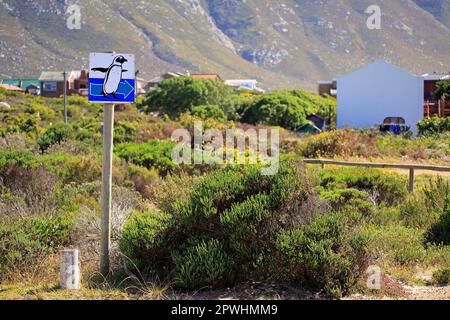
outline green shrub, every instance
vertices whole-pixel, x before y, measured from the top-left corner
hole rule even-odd
[[[169,253],[174,244],[171,244],[167,234],[171,227],[171,216],[165,213],[157,212],[139,212],[133,214],[124,226],[119,244],[120,251],[128,258],[132,267],[136,267],[140,272],[144,273],[150,269],[156,271],[164,270],[167,266]]]
[[[291,181],[298,180],[294,170],[280,169],[279,174],[274,177],[266,177],[261,175],[260,168],[256,166],[245,171],[240,167],[231,167],[211,173],[195,184],[184,198],[176,200],[174,204],[170,205],[162,203],[173,216],[170,227],[166,226],[161,229],[163,242],[153,239],[155,232],[145,232],[152,240],[130,242],[125,254],[140,261],[153,260],[132,252],[145,253],[148,249],[147,242],[158,243],[159,247],[151,250],[173,254],[175,249],[184,248],[187,244],[186,239],[196,238],[203,239],[218,239],[229,256],[235,261],[239,261],[239,276],[246,280],[256,274],[256,266],[261,265],[262,258],[273,244],[269,231],[273,224],[275,229],[281,226],[275,221],[282,218],[271,213],[282,205],[287,196],[275,196],[293,185]],[[123,238],[127,239],[130,234],[128,223],[124,230]],[[289,174],[295,175],[289,180],[283,178]],[[146,221],[150,220],[150,230],[153,226],[151,218],[145,217]],[[165,256],[166,261],[172,261],[171,256]],[[134,218],[131,223],[135,224],[138,219]],[[164,190],[166,194],[173,190]],[[146,230],[145,226],[139,229]],[[167,185],[170,189],[172,184]]]
[[[72,126],[64,124],[60,124],[56,125],[50,127],[38,140],[38,144],[41,151],[43,153],[52,145],[60,143],[65,140],[71,137],[72,133]]]
[[[374,205],[368,202],[369,196],[366,192],[355,189],[348,188],[350,189],[338,189],[326,190],[321,193],[321,197],[329,203],[334,211],[338,211],[348,209],[354,209],[368,216],[372,211]]]
[[[369,240],[368,245],[370,253],[379,257],[382,266],[414,266],[424,261],[427,255],[426,249],[423,245],[424,236],[423,232],[415,228],[409,228],[399,225],[391,225],[381,226],[370,224],[363,227],[363,232]]]
[[[27,150],[18,150],[16,151],[0,151],[0,168],[4,168],[6,166],[10,166],[15,165],[26,168],[32,167],[36,167],[40,164],[37,158],[31,151]]]
[[[250,281],[279,280],[306,283],[312,287],[325,290],[329,295],[336,296],[348,292],[364,269],[367,260],[365,254],[365,242],[355,230],[361,219],[360,214],[350,212],[334,213],[316,216],[318,206],[313,188],[302,175],[302,168],[292,163],[283,162],[278,173],[273,176],[262,176],[259,166],[243,167],[229,167],[209,174],[195,184],[185,198],[176,200],[174,205],[167,207],[171,214],[136,214],[125,226],[120,243],[121,251],[141,268],[150,267],[146,272],[162,274],[161,270],[165,270],[165,279],[176,283],[179,287],[192,290],[208,286],[215,287],[238,281]],[[283,239],[276,236],[300,228],[302,236],[301,247],[285,248],[277,246]],[[307,205],[300,211],[297,205]],[[296,260],[295,256],[301,256],[302,260]],[[307,211],[308,217],[301,217]],[[298,202],[293,201],[293,194]],[[160,215],[165,218],[156,219]]]
[[[121,143],[130,142],[134,141],[135,138],[137,133],[138,126],[139,126],[137,122],[131,122],[119,121],[115,123],[114,132],[114,143]]]
[[[234,275],[234,264],[232,260],[224,249],[222,243],[217,240],[202,241],[196,240],[188,240],[188,246],[184,249],[173,253],[172,257],[175,267],[174,284],[178,287],[186,289],[223,286],[229,284]]]
[[[142,195],[146,197],[150,197],[150,189],[153,185],[157,185],[159,181],[159,175],[157,170],[152,169],[150,170],[144,167],[138,166],[131,164],[128,168],[128,174],[130,179],[133,183],[136,190]]]
[[[446,286],[450,284],[450,268],[445,268],[447,269],[442,269],[437,271],[433,273],[433,282],[441,286]]]
[[[55,217],[30,217],[5,225],[0,223],[0,278],[11,272],[19,271],[28,267],[37,265],[40,259],[44,258],[46,254],[53,252],[60,247],[68,243],[70,239],[70,231],[72,227],[73,220],[71,215]]]
[[[399,207],[400,213],[399,217],[405,226],[413,228],[428,228],[436,221],[437,217],[436,212],[427,209],[422,198],[417,195],[412,195],[405,200]]]
[[[215,217],[221,212],[231,207],[233,203],[242,201],[244,197],[245,187],[242,181],[242,177],[231,170],[225,170],[223,171],[213,172],[196,185],[190,193],[187,199],[181,201],[174,205],[180,216],[184,219],[186,223],[192,223],[193,227],[202,228],[204,223],[208,224],[210,219]]]
[[[390,205],[401,203],[405,198],[408,193],[406,187],[406,180],[404,177],[397,174],[389,173],[385,173],[379,170],[374,169],[352,168],[341,168],[337,169],[326,169],[320,174],[321,178],[320,186],[326,189],[335,189],[352,188],[365,191],[379,203],[383,202]]]
[[[0,225],[0,279],[6,276],[10,272],[14,272],[37,262],[36,260],[41,259],[43,254],[48,253],[48,248],[37,240],[32,238],[24,229],[16,225]]]
[[[33,114],[39,114],[41,120],[48,121],[54,121],[56,117],[56,115],[55,111],[51,108],[47,106],[40,104],[35,104],[31,103],[26,106],[25,111],[26,113]]]
[[[269,226],[265,227],[262,224],[270,218],[272,214],[268,209],[269,199],[268,195],[258,195],[252,196],[243,202],[234,205],[229,209],[223,212],[220,216],[220,222],[223,227],[229,242],[229,245],[241,270],[245,270],[245,274],[252,274],[261,273],[265,267],[262,263],[265,263],[264,259],[265,247],[270,247],[270,238],[264,236],[262,230],[269,231]]]
[[[450,118],[448,117],[440,117],[434,116],[436,117],[426,118],[422,120],[418,123],[419,134],[425,136],[430,135],[434,135],[442,133],[445,133],[450,131]]]
[[[172,161],[172,152],[176,144],[170,140],[164,141],[152,140],[145,143],[125,143],[117,145],[114,151],[117,156],[128,162],[141,166],[143,166],[149,169],[154,168],[165,174],[178,166]]]
[[[428,183],[422,187],[419,193],[417,193],[413,196],[407,198],[404,203],[400,207],[401,213],[400,218],[406,226],[424,229],[429,229],[432,225],[436,224],[444,212],[446,199],[450,196],[450,184],[441,177],[437,177],[436,179],[430,179]]]
[[[81,183],[90,182],[100,180],[101,176],[101,157],[95,154],[79,155],[73,155],[62,152],[49,155],[44,155],[41,159],[45,167],[51,172],[57,175],[60,180],[64,183],[72,183],[70,182]],[[115,179],[118,178],[117,172],[121,168],[115,165],[114,169]]]
[[[204,120],[211,118],[220,121],[224,122],[228,120],[224,112],[219,106],[215,105],[205,105],[203,106],[199,106],[192,108],[192,112],[191,113],[192,115]]]
[[[450,194],[446,198],[445,204],[442,215],[440,217],[437,223],[432,226],[428,232],[427,241],[432,243],[446,245],[450,245]]]
[[[347,293],[354,287],[359,279],[364,273],[368,265],[367,246],[367,239],[354,230],[360,218],[358,214],[347,212],[337,212],[318,216],[311,224],[301,229],[294,229],[281,232],[278,237],[277,244],[277,249],[290,268],[285,274],[293,281],[297,281],[314,289],[322,290],[331,297],[338,298]]]

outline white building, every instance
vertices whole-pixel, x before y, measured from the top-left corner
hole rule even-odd
[[[236,79],[234,80],[225,80],[226,85],[236,89],[243,89],[252,90],[260,92],[264,92],[264,90],[257,87],[257,80],[252,79],[248,80],[244,80]]]
[[[403,118],[412,131],[417,134],[417,123],[424,118],[424,81],[423,77],[413,75],[397,67],[382,61],[377,61],[352,73],[337,78],[338,103],[337,122],[338,128],[369,128],[383,124],[387,118]]]

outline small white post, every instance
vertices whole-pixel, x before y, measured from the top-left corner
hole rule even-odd
[[[60,257],[61,261],[60,266],[60,285],[62,289],[67,290],[80,290],[81,279],[79,261],[79,251],[75,249],[73,250],[69,249],[65,249],[60,252]]]

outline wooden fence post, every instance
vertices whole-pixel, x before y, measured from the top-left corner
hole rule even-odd
[[[413,168],[410,168],[409,179],[409,192],[412,193],[414,192],[414,178],[415,172]]]
[[[111,235],[111,214],[112,192],[112,176],[113,154],[113,143],[114,121],[114,113],[115,105],[105,105],[104,108],[103,144],[103,156],[102,179],[102,193],[101,200],[102,208],[101,231],[101,245],[100,266],[101,274],[105,277],[109,274],[110,268],[110,257]]]

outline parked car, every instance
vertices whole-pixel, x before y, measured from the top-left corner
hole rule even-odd
[[[403,118],[399,117],[389,117],[384,120],[384,121],[382,125],[380,125],[380,131],[383,132],[391,132],[391,133],[399,135],[407,132],[411,130],[411,127],[407,126],[405,121]]]

